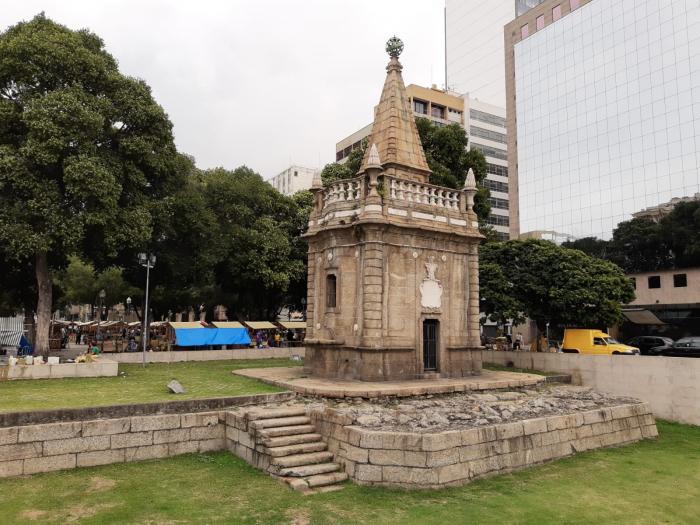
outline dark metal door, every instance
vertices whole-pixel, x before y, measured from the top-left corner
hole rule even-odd
[[[423,357],[424,371],[435,371],[437,368],[437,354],[439,322],[434,319],[426,319],[423,323]]]

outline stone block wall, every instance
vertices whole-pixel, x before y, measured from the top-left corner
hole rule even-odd
[[[351,425],[353,419],[330,408],[312,411],[311,416],[317,430],[327,440],[329,450],[336,455],[336,461],[343,464],[348,475],[359,484],[393,486],[407,488],[434,488],[463,484],[480,477],[504,473],[571,455],[577,452],[629,443],[658,435],[654,419],[647,403],[636,403],[560,416],[552,416],[482,427],[433,433],[413,433],[369,430]]]
[[[0,428],[0,477],[25,475],[49,471],[167,457],[185,453],[225,450],[225,432],[221,412],[154,415],[98,420],[64,422]]]
[[[259,349],[255,348],[242,348],[222,350],[201,350],[197,351],[183,350],[177,350],[166,352],[147,352],[146,357],[147,363],[164,363],[197,361],[266,359],[270,358],[290,358],[294,356],[305,357],[305,347],[272,347]],[[141,363],[143,359],[142,352],[120,353],[110,354],[109,358],[120,363]]]
[[[97,361],[89,363],[31,364],[33,365],[18,364],[11,366],[0,366],[0,380],[52,379],[63,378],[90,377],[114,377],[118,375],[118,362],[101,357]]]

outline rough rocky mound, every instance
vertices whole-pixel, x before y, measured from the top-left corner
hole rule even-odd
[[[305,398],[306,403],[326,405],[351,416],[355,425],[376,430],[394,430],[416,432],[425,432],[481,426],[540,417],[550,415],[567,414],[616,405],[634,400],[594,392],[590,388],[567,386],[543,386],[536,389],[418,396],[411,398],[384,398],[368,400],[359,398],[341,400]]]

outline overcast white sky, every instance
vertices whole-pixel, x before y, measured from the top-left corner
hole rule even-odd
[[[118,60],[122,72],[144,79],[152,88],[156,99],[165,109],[173,122],[176,143],[180,151],[193,155],[201,168],[221,166],[232,169],[244,163],[268,179],[292,163],[315,167],[334,161],[335,143],[371,121],[373,106],[378,102],[388,58],[384,51],[385,40],[395,34],[404,40],[403,71],[405,83],[444,85],[444,38],[443,15],[444,0],[180,0],[23,0],[15,2],[4,0],[0,12],[0,31],[43,10],[48,17],[73,29],[88,28],[103,38],[108,51]]]

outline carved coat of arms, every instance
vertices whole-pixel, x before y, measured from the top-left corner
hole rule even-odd
[[[439,281],[436,277],[437,265],[434,260],[434,256],[429,256],[427,261],[425,262],[425,266],[427,275],[423,280],[420,286],[421,298],[421,307],[428,309],[437,309],[441,308],[441,301],[443,288]]]

